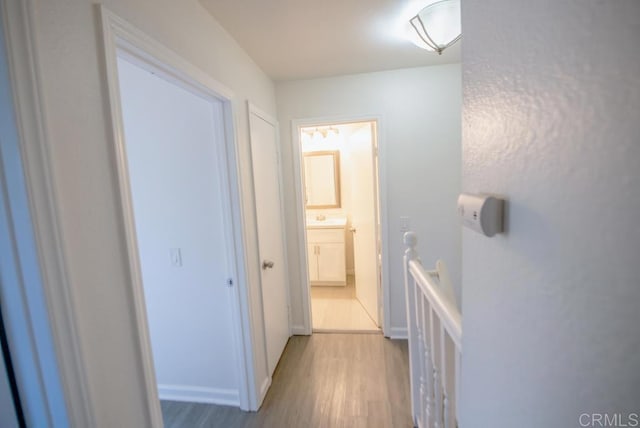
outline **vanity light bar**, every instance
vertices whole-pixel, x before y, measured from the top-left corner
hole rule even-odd
[[[327,138],[327,136],[331,133],[332,133],[337,136],[339,133],[339,129],[331,126],[326,127],[305,128],[301,131],[313,138],[316,134],[320,134],[323,138]]]

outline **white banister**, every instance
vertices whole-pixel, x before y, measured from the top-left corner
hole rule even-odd
[[[419,362],[419,355],[423,354],[422,341],[421,335],[417,320],[416,291],[415,287],[409,277],[408,264],[410,260],[419,260],[415,247],[417,243],[417,238],[413,232],[407,232],[404,236],[404,243],[406,247],[404,258],[404,276],[406,299],[406,308],[408,329],[409,347],[409,355],[411,399],[413,421],[415,426],[418,426],[418,420],[426,417],[421,412],[425,411],[424,406],[420,405],[421,391],[423,387],[424,377],[421,373],[421,368]]]
[[[441,260],[436,263],[436,270],[428,271],[424,269],[416,251],[417,239],[413,231],[404,234],[404,242],[407,248],[404,257],[404,269],[410,362],[412,410],[414,425],[420,428],[457,428],[457,414],[460,379],[461,343],[461,315],[455,303],[446,267]]]

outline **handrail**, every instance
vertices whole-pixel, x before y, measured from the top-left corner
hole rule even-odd
[[[462,350],[461,338],[462,336],[462,319],[461,314],[456,306],[447,298],[434,281],[432,277],[431,271],[426,271],[419,260],[409,260],[409,270],[416,281],[416,283],[431,303],[433,310],[437,313],[438,317],[445,325],[445,327],[459,350]]]

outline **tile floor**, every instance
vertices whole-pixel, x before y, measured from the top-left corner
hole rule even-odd
[[[380,329],[374,323],[360,303],[356,298],[355,287],[355,283],[353,275],[349,275],[347,281],[347,285],[343,287],[339,286],[311,286],[312,310],[313,332],[344,332],[367,333],[379,333]]]

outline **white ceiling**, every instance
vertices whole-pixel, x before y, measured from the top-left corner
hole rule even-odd
[[[201,3],[247,52],[266,74],[276,81],[303,79],[431,65],[460,62],[460,43],[456,43],[441,55],[418,48],[402,37],[402,28],[410,17],[433,0],[200,0]]]

